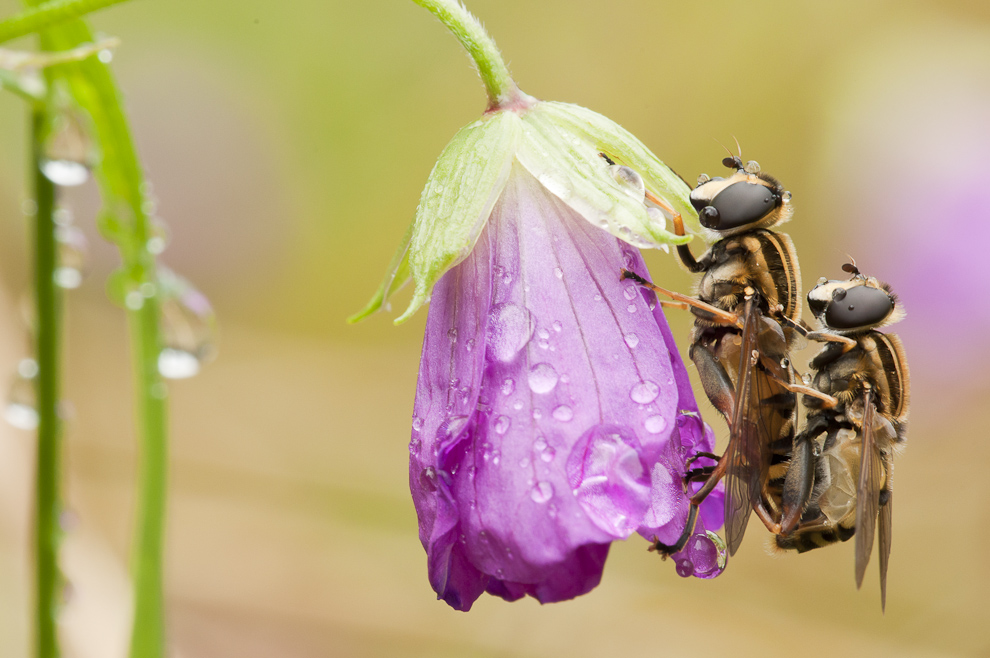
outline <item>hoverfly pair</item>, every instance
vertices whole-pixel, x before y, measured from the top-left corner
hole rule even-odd
[[[791,218],[790,195],[776,179],[760,171],[758,164],[733,155],[722,162],[734,172],[726,178],[701,177],[690,197],[702,224],[719,239],[697,260],[685,244],[678,247],[678,256],[689,271],[701,274],[696,298],[661,288],[626,270],[621,274],[672,299],[661,304],[688,309],[696,316],[689,351],[708,399],[725,418],[731,434],[723,456],[701,453],[691,459],[713,459],[716,465],[690,469],[685,477],[685,492],[692,481],[704,483],[691,496],[691,515],[679,540],[673,545],[655,544],[664,556],[681,550],[693,531],[699,505],[721,480],[725,480],[725,534],[730,556],[739,548],[752,510],[774,535],[777,547],[802,552],[856,537],[856,579],[861,586],[879,517],[881,598],[885,603],[886,575],[891,539],[891,473],[893,448],[905,439],[909,381],[903,350],[897,337],[875,330],[904,317],[896,298],[885,284],[861,274],[854,264],[842,266],[853,277],[842,281],[821,279],[808,296],[809,306],[822,328],[813,332],[800,318],[801,277],[793,244],[787,235],[769,230]],[[799,348],[799,335],[825,344],[809,366],[816,372],[809,385],[797,384],[789,353]],[[668,203],[648,192],[647,199],[671,215],[676,234],[684,235],[683,221]],[[809,409],[804,427],[796,432],[797,394]]]

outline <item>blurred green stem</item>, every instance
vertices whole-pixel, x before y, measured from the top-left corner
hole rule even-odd
[[[136,395],[136,415],[139,445],[139,473],[135,533],[132,562],[134,585],[134,612],[130,651],[133,658],[161,658],[165,653],[164,606],[162,566],[166,495],[167,462],[166,387],[158,371],[158,361],[162,343],[159,322],[159,297],[156,262],[146,245],[151,233],[143,191],[144,177],[123,108],[123,103],[110,69],[96,57],[89,58],[45,70],[51,84],[64,82],[75,103],[89,116],[99,154],[94,170],[103,202],[103,220],[118,228],[113,238],[119,248],[128,284],[127,311]],[[49,27],[41,32],[43,50],[66,51],[94,41],[92,34],[83,20],[75,19]],[[37,0],[25,0],[29,5],[37,5]]]
[[[476,65],[486,89],[489,101],[489,110],[508,107],[525,97],[515,84],[501,55],[494,41],[475,16],[468,12],[458,0],[412,0],[434,14],[460,42]]]
[[[59,654],[57,635],[57,618],[61,580],[58,562],[58,552],[60,541],[60,420],[57,413],[60,379],[59,367],[60,299],[54,276],[57,260],[54,214],[55,198],[54,185],[42,172],[45,117],[43,109],[36,109],[32,116],[32,167],[36,205],[35,228],[35,251],[36,357],[38,368],[36,384],[38,422],[37,439],[35,534],[36,564],[36,596],[35,647],[38,658],[56,658]]]
[[[4,42],[42,30],[53,25],[127,0],[52,0],[30,8],[10,18],[0,21],[0,44]]]

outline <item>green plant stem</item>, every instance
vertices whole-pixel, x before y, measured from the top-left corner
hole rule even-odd
[[[37,207],[35,222],[34,248],[35,252],[36,354],[38,369],[36,384],[38,422],[37,439],[35,537],[36,565],[36,607],[35,650],[38,658],[56,658],[59,654],[57,635],[57,618],[60,588],[62,579],[58,564],[58,553],[61,536],[59,517],[61,512],[60,493],[61,460],[60,455],[60,420],[57,413],[60,381],[59,365],[60,311],[60,294],[55,285],[54,273],[57,263],[57,250],[54,218],[55,194],[54,185],[42,172],[43,147],[42,143],[45,121],[43,110],[35,110],[32,117],[32,140],[34,191]]]
[[[0,44],[4,42],[42,30],[56,24],[112,5],[121,3],[128,0],[49,0],[51,1],[39,4],[0,22]]]
[[[132,564],[134,583],[134,613],[130,652],[131,658],[161,658],[165,653],[164,604],[162,566],[167,474],[167,390],[157,369],[162,343],[159,321],[156,262],[146,245],[151,233],[142,190],[144,178],[123,109],[123,103],[109,68],[95,57],[61,65],[45,72],[54,78],[65,82],[74,100],[89,116],[101,156],[94,170],[103,201],[103,211],[122,232],[113,239],[119,247],[130,290],[142,292],[142,302],[128,307],[128,318],[135,386],[135,402],[139,445],[138,494]],[[73,20],[50,27],[41,33],[44,50],[68,50],[93,41],[92,33],[82,20]]]
[[[504,61],[501,56],[495,43],[476,17],[466,10],[458,0],[412,0],[434,14],[460,42],[474,62],[485,86],[489,101],[489,110],[504,108],[516,103],[524,96],[513,80]]]

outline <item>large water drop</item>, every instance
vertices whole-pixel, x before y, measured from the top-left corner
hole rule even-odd
[[[556,387],[559,377],[553,366],[548,363],[538,363],[531,368],[528,377],[528,382],[531,389],[534,393],[543,394],[548,393]]]
[[[213,358],[216,352],[216,320],[212,307],[207,299],[186,280],[167,269],[159,267],[158,287],[141,288],[140,295],[147,297],[160,293],[160,306],[163,349],[159,357],[159,371],[163,377],[175,379],[191,377],[199,372],[201,364]],[[128,300],[133,293],[128,293]]]
[[[529,311],[522,307],[512,304],[501,304],[492,308],[490,312],[487,338],[489,347],[488,353],[495,359],[501,362],[511,362],[531,339],[535,328],[535,324]]]

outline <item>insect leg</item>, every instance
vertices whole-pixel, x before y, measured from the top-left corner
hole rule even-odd
[[[740,315],[728,312],[689,296],[662,288],[650,282],[633,272],[623,269],[620,276],[622,280],[630,279],[645,287],[692,307],[693,312],[703,319],[714,323],[729,326],[741,326]]]
[[[717,359],[708,346],[701,343],[696,343],[689,349],[689,355],[697,368],[701,382],[707,396],[715,408],[731,423],[735,402],[735,388],[722,363]]]
[[[782,495],[783,516],[780,525],[780,533],[786,536],[793,532],[809,502],[814,485],[816,461],[814,451],[816,438],[827,429],[828,421],[822,414],[809,419],[805,428],[801,433],[794,437],[790,464],[785,479]]]
[[[698,509],[698,505],[692,501],[689,511],[689,514],[685,528],[678,540],[672,545],[667,545],[658,541],[650,548],[659,552],[664,559],[669,555],[682,551],[693,534],[697,521]]]

